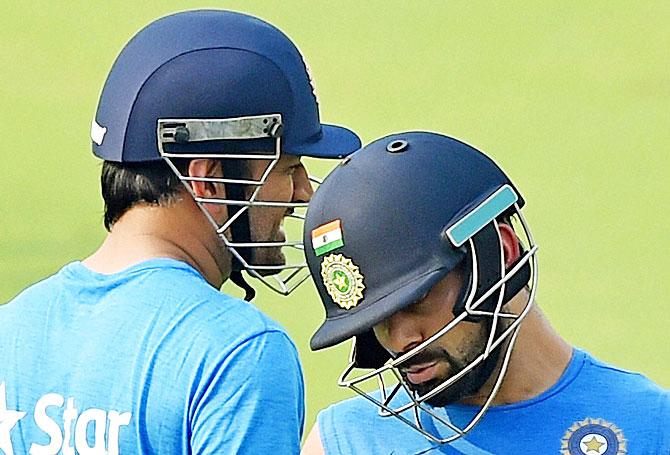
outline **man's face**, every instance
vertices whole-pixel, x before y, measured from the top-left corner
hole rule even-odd
[[[490,333],[491,323],[489,318],[481,322],[472,322],[462,321],[433,343],[403,364],[399,365],[400,372],[411,389],[423,395],[464,369],[484,351]],[[400,356],[418,345],[439,331],[454,319],[453,310],[463,282],[461,270],[454,270],[431,289],[427,296],[418,302],[398,312],[374,327],[374,332],[381,345],[395,357]],[[427,401],[434,406],[443,406],[473,396],[486,383],[496,366],[499,349],[497,351],[460,379]]]
[[[270,173],[266,182],[261,188],[256,199],[258,201],[285,202],[309,202],[313,192],[306,170],[299,157],[283,154]],[[287,240],[283,229],[283,219],[292,212],[292,208],[280,207],[250,207],[249,212],[250,233],[252,242],[281,242]],[[283,265],[287,261],[280,247],[260,247],[252,249],[252,265]],[[259,179],[269,164],[266,160],[250,160],[250,169],[252,178]],[[271,274],[276,272],[267,270],[266,274]]]

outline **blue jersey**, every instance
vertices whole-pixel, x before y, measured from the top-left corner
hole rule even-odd
[[[359,397],[338,403],[321,412],[317,418],[325,454],[370,454],[421,455],[444,454],[498,455],[539,454],[587,455],[618,455],[623,454],[670,455],[670,394],[641,375],[620,370],[596,360],[583,351],[575,349],[569,366],[556,384],[538,397],[518,403],[491,407],[474,429],[461,438],[449,444],[440,445],[432,442],[394,417],[379,417],[377,407],[364,398]],[[476,407],[462,405],[451,405],[436,411],[461,426],[475,413]],[[424,415],[422,422],[427,430],[440,432],[440,427]],[[447,430],[442,430],[442,436],[448,436]]]
[[[0,454],[120,453],[203,454],[289,454],[298,453],[304,418],[304,387],[297,352],[284,330],[250,304],[217,292],[189,265],[168,258],[147,261],[110,276],[94,273],[78,262],[67,265],[59,273],[31,287],[6,305],[0,305]]]

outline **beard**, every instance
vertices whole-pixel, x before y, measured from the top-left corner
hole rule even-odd
[[[471,348],[463,358],[457,358],[441,347],[428,348],[410,359],[411,363],[415,365],[437,362],[448,365],[448,375],[436,377],[419,384],[414,384],[407,379],[407,373],[403,370],[409,368],[410,364],[404,365],[400,373],[409,389],[422,396],[428,393],[450,378],[467,368],[484,351],[491,332],[491,326],[487,325],[480,337],[471,344]],[[497,366],[501,351],[505,343],[500,343],[486,358],[455,382],[427,400],[426,403],[436,407],[443,407],[474,395],[482,388],[491,377]],[[495,336],[498,337],[508,325],[499,321]]]
[[[256,217],[255,213],[251,212],[250,217],[250,238],[251,242],[282,242],[286,241],[286,236],[282,227],[282,223],[283,217],[274,223],[270,224],[268,219],[260,216]],[[251,265],[266,266],[275,266],[280,267],[286,264],[286,258],[281,246],[274,246],[272,247],[250,247],[248,253],[248,261]],[[280,273],[282,269],[263,269],[255,270],[262,276],[270,276]]]
[[[275,266],[280,267],[286,264],[286,258],[281,246],[275,247],[254,247],[250,248],[250,264],[254,265],[269,266]],[[277,242],[282,242],[286,240],[284,235],[280,228],[277,228],[271,238],[259,239],[254,239],[254,234],[252,231],[252,241]],[[277,268],[278,269],[260,269],[256,271],[263,276],[268,276],[277,274],[281,272],[281,269]]]
[[[436,407],[443,407],[461,400],[477,393],[490,378],[498,362],[501,349],[497,348],[487,357],[475,367],[454,383],[430,398],[425,402]],[[444,377],[437,377],[420,384],[414,384],[406,379],[406,373],[401,373],[409,389],[415,392],[420,396],[425,395],[453,376],[467,367],[470,362],[454,359],[445,350],[441,350],[435,353],[432,361],[436,361],[448,362],[454,374]]]

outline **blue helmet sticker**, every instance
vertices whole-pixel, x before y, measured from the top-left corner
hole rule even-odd
[[[447,236],[454,246],[459,247],[488,224],[518,201],[518,196],[510,185],[504,185],[478,206],[462,218],[455,224],[445,231]]]

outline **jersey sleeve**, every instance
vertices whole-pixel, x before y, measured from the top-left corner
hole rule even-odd
[[[661,437],[661,439],[658,450],[658,454],[663,455],[670,454],[670,390],[665,390],[661,398],[660,413],[658,421],[659,426],[658,433]]]
[[[239,454],[298,454],[304,423],[304,384],[297,351],[285,333],[278,331],[269,331],[260,334],[244,342],[223,359],[207,380],[193,411],[191,422],[191,447],[193,453],[204,454],[234,453]]]

